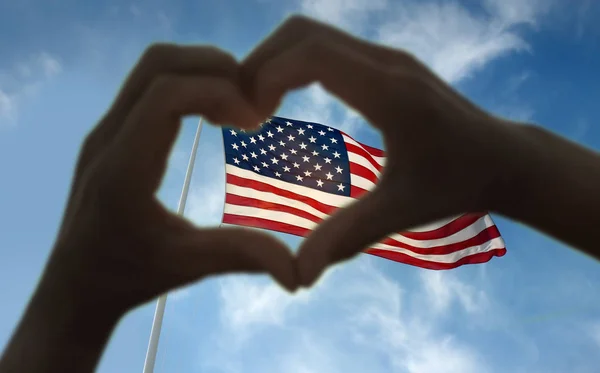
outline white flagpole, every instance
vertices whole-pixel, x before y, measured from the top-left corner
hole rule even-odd
[[[167,297],[167,295],[163,294],[158,299],[155,311],[151,332],[147,353],[144,366],[143,373],[153,373],[161,329]],[[202,129],[202,118],[200,118],[191,152],[178,207],[177,214],[183,216],[185,209],[189,188],[197,151],[200,136]]]

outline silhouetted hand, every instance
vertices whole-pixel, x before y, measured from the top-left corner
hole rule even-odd
[[[271,236],[247,229],[198,229],[184,219],[166,210],[155,197],[167,165],[168,156],[179,129],[181,117],[190,114],[202,115],[214,123],[227,123],[246,128],[254,127],[261,121],[240,92],[237,85],[238,65],[232,56],[212,47],[181,47],[169,45],[157,45],[148,49],[130,75],[112,107],[88,137],[83,145],[63,223],[46,271],[46,282],[51,281],[53,291],[67,292],[77,308],[91,309],[100,314],[114,314],[117,318],[126,311],[167,291],[211,275],[234,272],[263,272],[272,274],[277,281],[289,290],[296,287],[294,260],[287,247]]]
[[[273,112],[286,92],[316,82],[362,115],[384,134],[387,162],[378,187],[356,203],[339,211],[323,223],[302,243],[298,258],[299,271],[303,285],[310,285],[327,266],[355,255],[387,235],[461,213],[483,211],[493,208],[496,191],[509,184],[509,177],[500,173],[511,160],[505,156],[509,143],[516,158],[520,149],[516,147],[512,132],[516,126],[489,115],[467,101],[413,57],[405,52],[375,45],[355,38],[329,26],[301,17],[292,17],[253,51],[242,63],[243,89],[255,104],[259,113],[265,116]]]

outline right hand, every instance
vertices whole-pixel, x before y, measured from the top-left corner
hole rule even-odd
[[[286,92],[316,82],[359,112],[384,135],[387,163],[377,188],[350,206],[339,211],[319,226],[303,243],[299,251],[298,264],[302,285],[311,285],[329,265],[354,256],[387,235],[465,212],[487,211],[494,206],[490,196],[498,195],[512,175],[507,171],[507,149],[512,146],[512,159],[517,159],[519,149],[515,147],[514,126],[488,114],[469,102],[408,53],[372,44],[355,38],[329,26],[301,17],[293,17],[266,39],[242,64],[242,77],[244,88],[262,115],[267,116],[273,112]]]

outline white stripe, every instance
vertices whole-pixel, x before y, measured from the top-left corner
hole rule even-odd
[[[374,173],[377,178],[381,177],[380,176],[380,173],[374,165],[368,160],[361,155],[352,152],[348,152],[349,160],[352,163],[354,163],[362,166],[368,169]]]
[[[353,139],[348,136],[343,134],[343,138],[345,142],[355,145],[361,148],[371,155],[371,156],[380,166],[384,166],[385,162],[385,157],[379,157],[372,154],[359,143]]]
[[[260,182],[310,198],[329,206],[340,208],[346,206],[356,200],[354,198],[332,194],[282,181],[269,177],[260,175],[254,172],[235,166],[226,164],[226,173],[234,175],[243,178]],[[418,227],[413,227],[408,231],[418,232],[429,231],[437,229],[445,225],[457,217],[441,220]]]
[[[351,185],[353,185],[365,190],[369,191],[373,190],[376,186],[376,184],[365,178],[361,176],[355,174],[351,174]]]
[[[311,198],[321,203],[338,208],[343,207],[355,201],[353,198],[320,191],[310,188],[301,186],[269,177],[260,175],[252,171],[246,170],[239,167],[227,164],[226,167],[226,173],[247,179],[261,182],[294,193]]]
[[[371,245],[370,248],[380,249],[402,253],[421,260],[443,263],[454,263],[465,257],[484,252],[491,251],[495,249],[505,248],[504,240],[500,237],[498,237],[483,243],[485,244],[469,247],[452,253],[440,255],[428,255],[418,254],[406,249],[397,248],[382,244]]]
[[[254,207],[225,204],[225,213],[228,214],[265,219],[277,222],[281,222],[305,229],[311,230],[315,229],[318,224],[308,219],[286,212],[263,209]],[[426,241],[413,239],[396,234],[389,236],[398,241],[411,246],[421,248],[428,248],[452,244],[464,241],[471,238],[486,228],[486,221],[482,218],[476,223],[450,236],[439,239],[427,240]],[[318,217],[326,217],[324,213],[319,213]],[[395,246],[384,245],[392,248]]]

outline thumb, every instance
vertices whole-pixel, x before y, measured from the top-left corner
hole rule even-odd
[[[398,218],[397,193],[389,183],[380,183],[378,187],[351,205],[336,211],[333,215],[318,226],[302,243],[298,252],[297,262],[300,283],[304,286],[311,286],[328,266],[350,258],[391,233],[395,232],[402,223]]]
[[[186,282],[191,282],[208,276],[231,273],[261,273],[270,274],[281,285],[289,291],[294,291],[298,286],[294,256],[284,243],[272,236],[254,230],[242,228],[223,228],[201,229],[194,228],[187,231],[185,235],[178,234],[173,237],[171,244],[173,263],[171,264],[177,272],[184,276]]]

